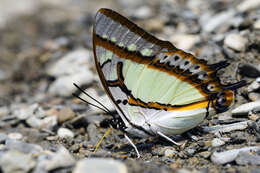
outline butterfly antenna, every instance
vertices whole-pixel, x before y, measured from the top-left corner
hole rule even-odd
[[[82,98],[77,95],[78,94],[73,93],[72,95],[75,97],[88,104],[101,110],[104,111],[104,112],[109,114],[111,112],[109,112],[101,107],[98,106],[89,102]]]
[[[73,95],[74,96],[86,103],[99,109],[109,114],[112,114],[110,110],[107,108],[100,102],[91,96],[87,93],[81,88],[77,85],[78,84],[73,83],[75,87],[81,91],[83,93],[93,100],[100,105],[100,106],[94,104],[89,102],[75,94],[74,92]],[[100,107],[101,105],[103,107]]]
[[[96,152],[104,138],[110,131],[112,128],[109,128],[100,140],[95,148],[94,153]]]

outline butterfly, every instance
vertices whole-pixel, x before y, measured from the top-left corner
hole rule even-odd
[[[126,18],[114,11],[109,9],[100,9],[96,14],[93,32],[93,45],[94,57],[97,71],[104,89],[111,100],[114,104],[119,117],[116,117],[110,122],[113,127],[121,129],[139,156],[138,150],[127,135],[128,134],[139,137],[151,137],[160,136],[177,145],[169,136],[180,134],[195,127],[208,117],[218,113],[227,111],[234,101],[234,90],[246,85],[244,81],[225,85],[221,83],[217,75],[217,71],[230,65],[227,61],[222,61],[214,64],[208,65],[206,60],[198,59],[191,54],[177,48],[168,41],[160,40],[148,33]]]

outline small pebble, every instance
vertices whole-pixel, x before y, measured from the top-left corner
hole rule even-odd
[[[247,90],[248,92],[252,92],[260,88],[260,82],[259,84],[258,80],[253,81],[249,86],[248,84]]]
[[[260,30],[260,19],[258,19],[253,25],[254,29],[259,30]]]
[[[203,30],[206,32],[211,32],[215,30],[219,27],[225,24],[230,20],[232,20],[233,16],[235,15],[235,11],[231,10],[227,11],[225,11],[221,13],[219,13],[214,16],[207,16],[207,18],[203,20],[202,25]]]
[[[58,124],[57,117],[58,116],[52,116],[46,117],[42,119],[40,119],[34,116],[31,117],[26,120],[26,123],[32,127],[39,129],[47,129],[51,130]]]
[[[14,150],[24,153],[38,154],[43,151],[42,147],[38,145],[34,144],[27,143],[20,141],[9,139],[7,140],[6,141],[6,146],[5,144],[6,149],[10,150]]]
[[[181,169],[179,169],[175,172],[178,173],[199,173],[201,172],[195,169],[191,169],[193,170],[183,168]]]
[[[73,119],[75,117],[75,113],[73,112],[71,108],[68,107],[64,107],[59,111],[58,116],[58,122],[61,123],[62,123],[69,120]]]
[[[196,150],[192,148],[188,148],[186,149],[185,150],[185,154],[186,154],[191,157],[192,156],[193,156]]]
[[[245,51],[247,42],[248,42],[246,38],[243,37],[238,34],[229,34],[229,36],[228,34],[224,40],[224,44],[228,47],[237,51]]]
[[[159,19],[155,18],[157,19],[152,18],[152,19],[149,20],[148,18],[146,21],[146,29],[149,31],[162,31],[164,28],[164,22],[163,20],[158,18]]]
[[[199,155],[206,159],[210,157],[211,153],[212,152],[206,151],[202,152],[200,152]]]
[[[75,159],[73,157],[66,148],[62,147],[61,146],[57,152],[53,154],[51,159],[46,161],[45,163],[46,165],[46,170],[50,171],[53,170],[60,168],[69,167],[75,164]]]
[[[174,156],[176,151],[171,149],[166,149],[164,152],[164,156],[169,157],[173,157]]]
[[[23,137],[23,135],[19,133],[9,133],[8,136],[10,139],[17,140],[21,140]]]
[[[44,117],[44,110],[39,106],[40,105],[36,103],[28,106],[25,106],[21,108],[17,108],[14,112],[14,115],[20,120],[25,120],[33,116],[40,117]]]
[[[4,133],[0,133],[0,144],[6,143],[5,142],[8,138],[9,137],[5,134]]]
[[[70,130],[66,128],[59,128],[57,134],[60,138],[73,138],[74,137],[74,133]]]
[[[79,144],[75,144],[71,146],[71,151],[73,151],[75,153],[79,151],[80,147],[80,145]]]
[[[251,112],[250,112],[248,116],[249,119],[255,122],[258,120],[259,120],[260,117],[259,114],[258,114]]]
[[[237,130],[243,130],[247,128],[248,127],[248,123],[252,121],[249,120],[247,121],[246,121],[235,123],[224,125],[218,125],[210,127],[204,127],[203,130],[205,132],[214,133],[218,132],[219,133],[225,133]]]
[[[120,161],[111,159],[101,158],[87,158],[79,161],[78,161],[73,171],[73,173],[84,173],[89,172],[89,173],[93,172],[98,173],[107,173],[109,169],[109,172],[112,173],[128,173],[126,165]]]
[[[260,94],[255,92],[252,92],[248,93],[248,96],[250,100],[254,102],[260,100]]]
[[[225,142],[218,138],[214,138],[211,143],[212,145],[212,147],[217,147],[221,146],[225,144]]]
[[[133,15],[137,18],[141,19],[145,19],[151,17],[152,13],[152,11],[150,7],[146,6],[142,6],[138,8],[134,10],[134,11]]]
[[[243,104],[232,110],[232,115],[237,115],[235,116],[242,115],[246,115],[251,111],[259,111],[260,109],[260,101],[254,101],[256,102],[252,102],[244,104]]]
[[[194,45],[200,41],[200,39],[199,35],[193,35],[183,34],[181,35],[173,35],[173,36],[169,38],[169,42],[170,41],[177,47],[181,49],[188,50],[190,50]]]
[[[244,1],[240,3],[237,7],[237,9],[241,12],[245,12],[251,10],[260,8],[260,1],[258,0],[244,0]]]

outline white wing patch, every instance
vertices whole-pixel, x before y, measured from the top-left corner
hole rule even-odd
[[[205,100],[205,98],[194,86],[175,77],[164,72],[150,68],[146,65],[134,63],[130,61],[125,61],[123,68],[124,83],[128,90],[131,90],[133,97],[141,100],[146,103],[151,102],[156,102],[161,104],[182,105],[193,103],[199,101]]]

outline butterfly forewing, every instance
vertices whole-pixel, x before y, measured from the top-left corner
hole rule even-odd
[[[205,116],[208,106],[212,106],[209,102],[212,93],[218,93],[221,89],[221,85],[216,75],[216,70],[206,64],[206,61],[197,59],[190,54],[178,49],[168,42],[160,40],[149,34],[127,19],[114,11],[107,9],[100,9],[96,16],[93,37],[94,52],[97,69],[103,85],[107,93],[115,104],[123,119],[133,122],[143,124],[141,120],[145,116],[150,118],[159,111],[184,111],[199,110],[200,112],[195,114],[201,116],[198,120]],[[227,100],[227,106],[230,106],[233,100],[233,91],[223,92]]]

